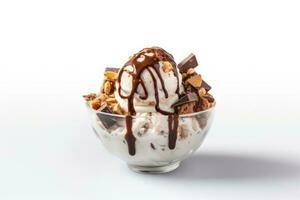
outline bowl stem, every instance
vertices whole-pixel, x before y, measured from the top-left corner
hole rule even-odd
[[[144,173],[152,173],[156,174],[167,173],[172,171],[176,169],[180,166],[180,161],[172,163],[171,163],[167,165],[161,166],[144,166],[132,165],[128,165],[129,169],[130,169],[135,172]]]

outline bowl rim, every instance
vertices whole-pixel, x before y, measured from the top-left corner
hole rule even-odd
[[[190,113],[181,115],[179,115],[179,119],[180,118],[192,117],[200,114],[207,113],[215,109],[216,105],[216,103],[214,100],[213,106],[205,110],[197,112]],[[89,110],[94,113],[108,116],[113,117],[125,118],[127,116],[125,115],[121,115],[113,113],[102,112],[98,110],[95,110],[89,106],[88,102],[86,102],[86,105],[88,109]],[[148,116],[137,116],[133,115],[132,118],[137,118],[150,117]],[[169,116],[167,115],[161,115],[164,116]]]

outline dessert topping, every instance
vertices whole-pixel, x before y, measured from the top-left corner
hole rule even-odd
[[[96,113],[99,119],[102,123],[105,128],[108,129],[114,125],[117,121],[117,118],[113,117],[110,117],[103,114],[102,113]],[[100,108],[100,111],[102,112],[109,113],[113,113],[113,112],[108,106],[105,102]]]
[[[97,94],[95,93],[91,93],[87,95],[83,95],[83,97],[86,101],[90,101],[96,98],[97,96]]]
[[[185,94],[183,97],[182,97],[174,104],[171,106],[175,108],[175,107],[180,106],[184,104],[186,104],[192,102],[198,101],[198,98],[196,93],[192,92],[190,93]]]
[[[187,79],[187,82],[195,88],[197,89],[201,87],[202,81],[201,75],[197,74],[198,75],[191,76],[191,77]]]
[[[178,67],[181,73],[185,73],[189,70],[187,69],[194,68],[198,65],[198,63],[195,55],[191,53],[188,57],[186,57],[183,61],[178,64]]]
[[[207,84],[204,80],[202,80],[201,87],[206,88],[204,89],[208,92],[211,88],[211,86]]]
[[[173,68],[171,63],[166,61],[167,62],[163,62],[163,66],[162,67],[164,72],[167,73],[171,71],[172,71]]]

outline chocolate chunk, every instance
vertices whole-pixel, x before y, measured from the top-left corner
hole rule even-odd
[[[154,150],[156,150],[156,149],[153,143],[150,143],[151,148]]]
[[[186,93],[190,93],[193,92],[198,93],[198,90],[192,86],[190,85],[188,85],[185,89]]]
[[[190,55],[178,64],[178,66],[180,73],[184,73],[188,71],[188,69],[193,68],[195,68],[198,64],[197,60],[195,55],[191,53]]]
[[[101,113],[97,113],[97,115],[99,119],[102,123],[104,127],[108,129],[114,125],[117,121],[117,118],[112,116],[106,115]],[[109,113],[113,113],[109,107],[108,107],[106,103],[104,104],[100,107],[100,111],[102,112]]]
[[[196,93],[192,92],[193,93],[188,93],[186,94],[182,97],[176,102],[170,107],[177,107],[184,104],[196,101],[198,101],[198,97]]]
[[[112,68],[109,67],[105,68],[105,71],[110,71],[118,73],[118,72],[120,68]]]
[[[202,80],[201,87],[202,87],[208,92],[211,88],[211,86],[207,84],[204,80]]]

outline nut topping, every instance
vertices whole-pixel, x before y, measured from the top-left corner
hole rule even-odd
[[[198,74],[196,75],[195,75],[187,79],[187,82],[195,88],[199,88],[201,87],[202,79],[200,75]]]
[[[96,93],[91,93],[87,95],[83,95],[83,97],[86,101],[90,101],[96,98],[97,94],[96,96]]]
[[[171,63],[169,62],[163,62],[163,66],[162,67],[164,72],[167,73],[171,71],[172,71],[173,68]]]
[[[112,92],[111,91],[112,87],[110,82],[108,81],[107,80],[104,84],[104,93],[108,95]]]

